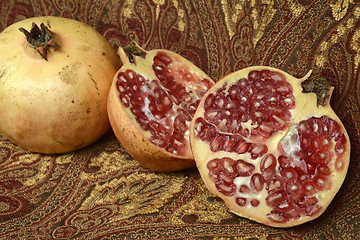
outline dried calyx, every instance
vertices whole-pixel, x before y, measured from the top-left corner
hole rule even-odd
[[[35,49],[36,49],[43,59],[47,60],[47,54],[51,46],[55,47],[56,48],[60,48],[60,46],[55,41],[53,37],[54,33],[50,31],[48,27],[41,23],[39,28],[36,23],[33,22],[32,25],[30,32],[23,28],[19,28],[19,30],[25,34],[28,44]]]
[[[329,92],[329,91],[331,87],[330,83],[327,81],[326,77],[322,74],[320,70],[314,70],[312,74],[311,74],[309,78],[301,83],[301,87],[303,88],[303,93],[315,93],[317,97],[317,105],[324,106],[325,106],[330,97]]]
[[[135,60],[134,55],[137,56],[144,58],[145,58],[147,53],[135,42],[132,41],[125,47],[123,49],[127,56],[130,63],[132,63],[136,64]]]

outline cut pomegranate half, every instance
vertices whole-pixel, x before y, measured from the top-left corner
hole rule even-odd
[[[193,64],[176,53],[166,50],[160,49],[149,51],[145,51],[132,42],[127,48],[119,48],[119,52],[123,65],[116,75],[110,90],[108,101],[108,112],[111,125],[117,138],[124,148],[138,161],[150,169],[163,172],[180,170],[195,166],[189,142],[189,126],[193,116],[202,97],[214,83],[206,74]]]
[[[329,101],[332,89],[323,79],[309,73],[303,79],[298,79],[280,70],[269,67],[255,66],[238,71],[227,76],[215,84],[202,99],[193,119],[190,129],[190,140],[195,160],[203,180],[210,191],[221,198],[232,212],[270,226],[279,227],[288,227],[298,225],[316,218],[322,214],[330,203],[341,186],[348,168],[350,155],[350,141],[344,126],[329,105]]]

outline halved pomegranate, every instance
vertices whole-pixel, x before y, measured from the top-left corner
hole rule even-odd
[[[350,155],[350,142],[344,126],[329,105],[329,101],[332,89],[323,78],[317,78],[318,74],[307,74],[303,79],[298,79],[278,69],[267,67],[256,66],[240,70],[225,77],[214,85],[202,99],[194,116],[190,129],[190,141],[196,163],[202,178],[210,191],[221,198],[232,212],[270,226],[279,227],[288,227],[298,225],[318,217],[323,213],[341,186],[348,168]]]
[[[108,98],[108,113],[111,125],[117,138],[124,148],[138,161],[150,169],[158,171],[175,171],[196,166],[195,165],[189,143],[189,126],[201,98],[214,83],[206,74],[193,64],[176,53],[160,49],[149,51],[142,50],[136,43],[132,43],[124,48],[119,48],[118,53],[121,58],[123,65],[114,78]]]

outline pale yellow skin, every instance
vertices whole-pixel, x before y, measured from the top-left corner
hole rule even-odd
[[[0,134],[15,143],[30,151],[42,153],[62,153],[72,151],[86,146],[98,140],[110,127],[106,109],[108,92],[114,75],[120,66],[120,62],[115,52],[103,36],[91,27],[78,21],[56,17],[36,17],[17,22],[5,29],[0,35]],[[20,27],[30,31],[33,21],[39,26],[42,22],[55,34],[54,38],[61,48],[57,49],[51,47],[47,57],[47,61],[42,58],[37,51],[28,45],[25,35],[19,31]]]
[[[316,101],[316,95],[313,93],[302,94],[301,82],[308,78],[310,73],[303,78],[299,79],[294,77],[283,71],[274,68],[263,66],[255,66],[240,70],[229,75],[218,81],[205,95],[199,105],[190,127],[190,141],[197,167],[205,184],[211,193],[222,198],[229,210],[236,214],[253,220],[260,223],[274,227],[289,227],[298,225],[309,221],[320,216],[326,209],[340,188],[346,175],[350,158],[350,143],[348,135],[342,123],[331,108],[329,104],[330,96],[325,106],[317,106]],[[249,157],[245,154],[239,154],[220,151],[215,153],[211,151],[208,144],[195,137],[194,128],[196,119],[204,116],[204,103],[208,95],[214,92],[226,82],[230,82],[247,77],[249,72],[253,70],[261,70],[266,69],[273,71],[282,73],[292,84],[294,95],[297,101],[295,109],[291,110],[292,116],[291,125],[295,124],[312,116],[321,116],[325,115],[331,117],[340,124],[347,139],[346,153],[342,162],[342,167],[340,171],[335,170],[335,162],[330,165],[332,172],[332,188],[326,192],[318,193],[316,197],[318,198],[322,208],[316,215],[311,217],[307,216],[303,216],[296,220],[283,223],[279,223],[269,220],[265,215],[272,209],[265,204],[267,195],[265,188],[260,192],[258,196],[261,201],[259,206],[255,208],[250,206],[241,207],[235,203],[234,196],[226,196],[220,193],[213,182],[209,179],[209,170],[206,163],[215,158],[229,157],[233,159],[246,159]],[[279,154],[277,148],[280,141],[285,138],[288,132],[284,131],[274,135],[266,143],[268,149],[268,153],[272,152],[275,156]],[[261,158],[249,161],[255,165],[256,172],[260,172],[259,167]]]

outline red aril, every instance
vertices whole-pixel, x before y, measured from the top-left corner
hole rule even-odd
[[[124,65],[116,74],[108,98],[108,113],[111,125],[118,140],[131,156],[145,166],[155,171],[175,171],[195,166],[189,142],[189,126],[201,98],[214,83],[208,76],[193,64],[181,56],[170,51],[161,49],[149,51],[145,51],[133,43],[125,48],[119,48],[118,52]]]
[[[344,126],[329,105],[332,89],[320,75],[310,73],[300,80],[280,70],[268,67],[255,66],[232,73],[215,84],[202,99],[194,116],[190,128],[190,141],[196,163],[203,180],[210,191],[221,198],[232,212],[270,226],[279,227],[288,227],[298,225],[316,218],[322,214],[330,203],[341,186],[347,171],[350,155],[350,141]]]

